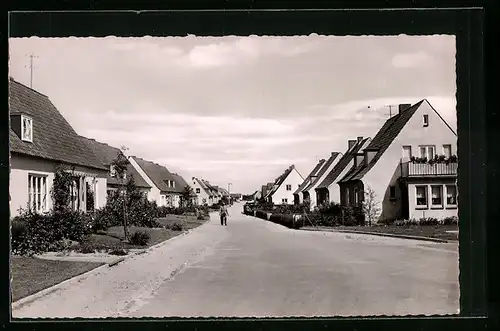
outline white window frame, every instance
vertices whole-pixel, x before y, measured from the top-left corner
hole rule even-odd
[[[420,145],[419,147],[420,157],[425,157],[429,160],[433,159],[435,157],[436,153],[436,149],[435,145]],[[429,151],[432,150],[433,154],[433,156],[432,157],[428,156],[430,155]],[[422,149],[425,149],[425,153],[423,156],[422,153]]]
[[[429,118],[428,114],[424,114],[422,119],[423,121],[423,127],[428,127],[429,125]]]
[[[111,164],[110,167],[110,176],[115,178],[116,176],[116,170],[115,165]]]
[[[286,191],[291,191],[292,189],[292,185],[290,184],[286,184]]]
[[[172,180],[172,187],[175,188],[176,187],[175,182],[176,181]]]
[[[410,145],[406,145],[402,146],[402,157],[404,158],[411,159],[412,155],[412,146]],[[407,156],[405,156],[405,149],[408,149],[409,151],[409,155]]]
[[[38,213],[43,213],[48,211],[48,176],[44,174],[30,173],[28,175],[28,204],[29,210]]]
[[[443,144],[442,149],[443,155],[447,156],[445,157],[450,157],[452,154],[452,145],[450,144]],[[448,147],[449,149],[449,155],[447,155],[446,150]]]
[[[428,187],[427,185],[416,185],[415,188],[415,202],[416,208],[428,208],[429,204],[429,200]],[[418,201],[419,197],[418,196],[418,190],[419,188],[423,188],[423,190],[425,197],[425,204],[419,204]]]
[[[358,188],[354,188],[354,204],[356,205],[358,204],[359,196],[358,197],[359,192]]]
[[[456,185],[454,184],[448,184],[444,186],[445,190],[446,204],[447,209],[449,207],[456,208],[458,204],[458,190]],[[448,191],[449,187],[454,187],[455,193],[455,203],[453,204],[448,203]]]
[[[33,142],[33,118],[25,115],[21,115],[21,140],[27,142]],[[25,127],[26,121],[29,125],[29,131],[30,135],[28,136],[25,135]]]
[[[430,196],[431,208],[443,208],[444,204],[443,189],[443,185],[430,185]],[[438,189],[438,191],[440,195],[441,202],[439,204],[435,204],[432,200],[433,200],[433,189]]]

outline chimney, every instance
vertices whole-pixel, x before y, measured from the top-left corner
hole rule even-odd
[[[358,136],[357,139],[358,144],[359,143],[363,140],[363,136]]]
[[[398,107],[399,114],[400,114],[407,109],[411,107],[411,104],[399,104]]]
[[[364,158],[365,166],[367,166],[373,159],[377,153],[377,150],[365,150],[364,153]]]
[[[356,144],[356,140],[348,140],[348,150],[351,150],[355,145]]]

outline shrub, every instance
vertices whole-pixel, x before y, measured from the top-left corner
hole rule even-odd
[[[183,224],[181,223],[175,223],[171,226],[171,230],[176,231],[182,231],[183,229]]]
[[[60,250],[65,248],[68,241],[82,241],[90,232],[91,220],[89,216],[77,211],[65,211],[60,208],[60,211],[47,214],[38,214],[28,211],[24,211],[12,222],[16,224],[12,240],[12,249],[14,254],[27,255],[38,254],[53,250]],[[25,225],[18,225],[22,223]]]
[[[124,256],[129,254],[124,250],[122,249],[114,249],[109,252],[110,255]]]
[[[454,216],[450,217],[447,217],[442,220],[443,225],[458,225],[458,217]]]
[[[23,240],[24,240],[25,236],[26,236],[27,228],[25,221],[22,220],[17,217],[12,220],[11,225],[11,237],[13,242],[19,242]]]
[[[261,210],[258,210],[255,212],[255,216],[262,219],[267,220],[267,212]]]
[[[150,235],[147,232],[143,231],[135,231],[130,237],[130,242],[132,245],[145,246],[147,245],[150,239]]]
[[[160,226],[156,218],[156,213],[155,206],[149,201],[145,198],[142,199],[132,202],[129,207],[129,225],[135,225],[141,227],[147,227],[151,228]]]
[[[435,226],[439,224],[439,223],[438,219],[429,217],[430,218],[420,218],[419,221],[419,225],[424,226]]]
[[[300,220],[295,221],[293,215],[289,214],[272,214],[270,217],[269,221],[278,224],[288,227],[288,228],[297,229],[301,227],[303,222],[304,221]]]

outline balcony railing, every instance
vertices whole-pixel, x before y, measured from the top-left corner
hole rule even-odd
[[[458,163],[436,163],[432,164],[426,163],[420,163],[406,162],[402,164],[402,177],[452,177],[457,175]]]

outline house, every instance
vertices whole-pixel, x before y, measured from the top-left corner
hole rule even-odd
[[[208,204],[206,205],[210,206],[214,203],[212,203],[211,194],[212,194],[210,190],[205,184],[202,179],[196,178],[197,177],[192,177],[192,182],[191,182],[194,192],[196,195],[196,200],[195,204],[198,205],[203,205]]]
[[[57,167],[62,164],[73,174],[73,183],[71,189],[71,206],[73,210],[86,211],[104,206],[106,202],[106,182],[108,168],[104,167],[88,147],[85,142],[74,130],[53,104],[48,97],[14,80],[9,77],[9,101],[10,123],[9,137],[10,143],[10,199],[11,215],[15,216],[19,214],[21,208],[28,208],[35,212],[47,212],[53,208],[51,193]]]
[[[223,195],[219,192],[218,188],[209,183],[208,181],[204,180],[204,183],[208,188],[211,193],[211,205],[220,203],[222,196]]]
[[[181,197],[186,185],[187,185],[180,175],[173,174],[165,167],[156,163],[134,156],[130,156],[128,159],[134,168],[151,187],[151,189],[148,194],[148,199],[156,202],[159,206],[176,207],[180,207]]]
[[[353,168],[356,154],[363,150],[370,142],[370,138],[357,137],[357,139],[352,140],[348,140],[348,147],[346,152],[341,156],[339,160],[333,168],[318,185],[315,189],[318,205],[324,204],[329,202],[340,203],[340,189],[338,184],[339,180],[343,178],[347,172]]]
[[[297,170],[294,165],[292,165],[286,169],[283,174],[278,177],[275,181],[273,187],[267,194],[265,198],[268,202],[276,204],[293,204],[294,200],[293,192],[293,188],[299,187],[299,186],[304,180],[304,179]]]
[[[325,159],[321,159],[305,179],[302,184],[300,184],[296,191],[294,193],[294,203],[297,204],[303,203],[303,191],[316,177],[316,176],[320,169],[322,167],[326,160]]]
[[[137,171],[128,160],[120,149],[98,141],[94,139],[83,137],[81,137],[87,144],[94,153],[96,157],[100,160],[102,165],[108,169],[107,182],[107,196],[109,196],[112,192],[117,190],[120,185],[122,184],[120,179],[117,175],[116,170],[113,165],[113,162],[117,159],[119,155],[122,155],[124,160],[127,160],[128,162],[124,175],[124,182],[125,184],[129,177],[133,178],[136,186],[146,197],[151,190],[151,187]]]
[[[375,196],[373,203],[378,203],[381,210],[378,220],[408,219],[427,217],[440,218],[457,215],[457,198],[458,192],[456,184],[458,163],[456,155],[457,147],[457,134],[445,121],[426,99],[413,105],[405,104],[399,105],[399,113],[388,119],[362,153],[357,154],[355,167],[340,180],[341,203],[345,205],[359,204],[365,200],[364,192],[371,191]]]
[[[310,208],[313,209],[317,206],[317,195],[315,189],[324,179],[329,172],[335,167],[341,157],[340,158],[340,153],[336,152],[332,152],[328,160],[327,160],[321,165],[319,170],[306,187],[302,189],[303,200],[308,200],[310,203]]]

